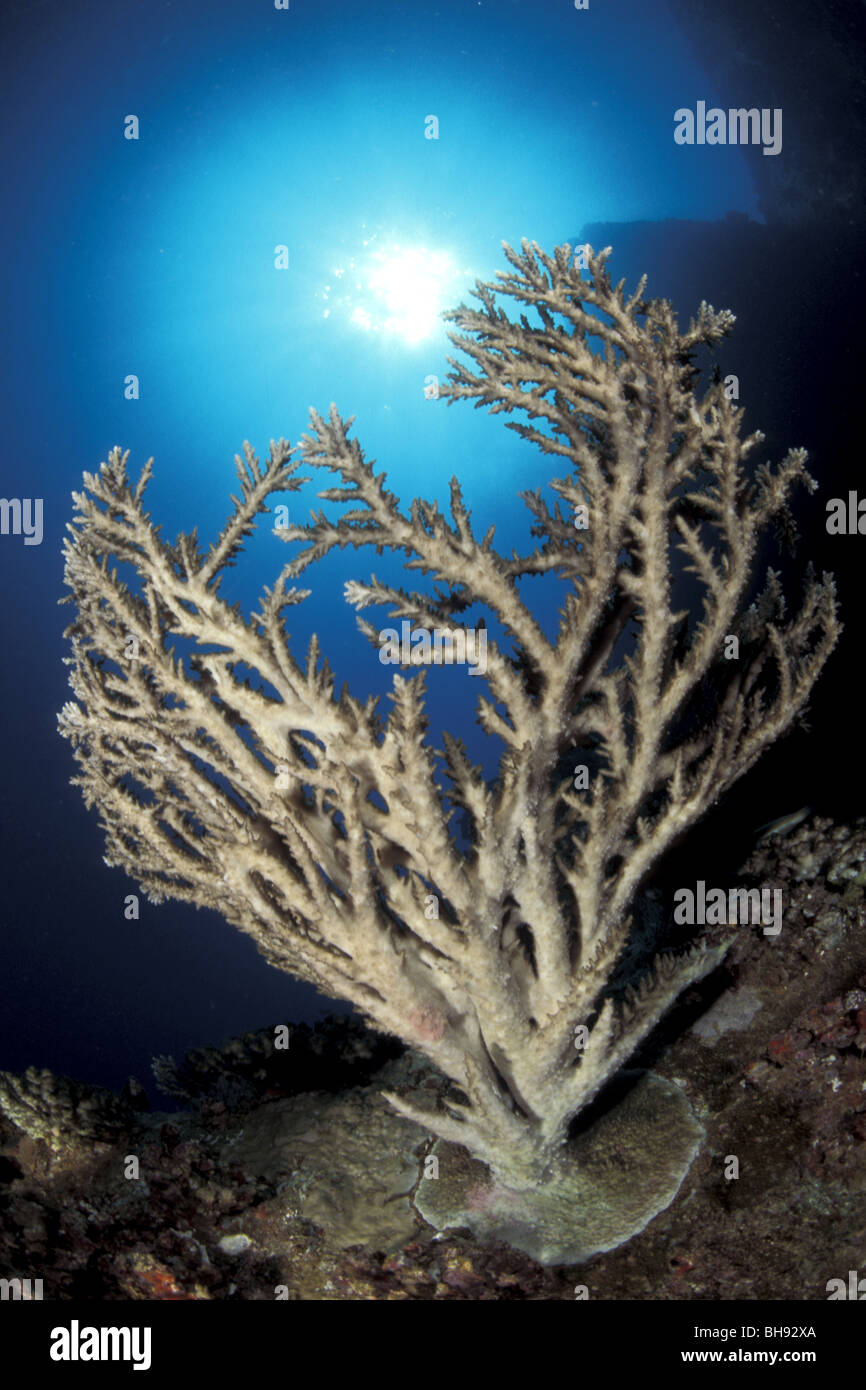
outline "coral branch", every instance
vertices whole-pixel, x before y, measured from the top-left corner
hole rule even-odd
[[[223,533],[204,556],[193,533],[166,545],[143,509],[150,462],[133,487],[120,448],[83,484],[66,548],[66,580],[78,613],[70,629],[72,702],[62,709],[60,731],[73,744],[86,803],[97,806],[107,838],[106,863],[124,867],[156,902],[170,896],[215,909],[252,936],[271,963],[314,982],[424,1052],[456,1086],[442,1108],[424,1108],[419,1098],[391,1097],[395,1105],[444,1138],[463,1143],[514,1188],[536,1185],[560,1163],[571,1118],[597,1094],[684,987],[714,967],[725,947],[701,941],[682,956],[663,955],[619,1003],[612,988],[637,892],[658,859],[799,715],[839,633],[832,577],[807,575],[802,609],[787,619],[777,577],[744,613],[761,534],[772,520],[791,531],[787,505],[794,485],[813,486],[800,449],[750,475],[743,464],[760,437],[740,438],[741,414],[715,383],[698,399],[693,353],[730,332],[734,317],[704,304],[684,334],[669,304],[610,283],[606,252],[588,253],[585,277],[566,245],[550,255],[525,242],[497,283],[476,286],[477,308],[460,307],[447,316],[467,365],[454,360],[445,396],[525,418],[508,425],[568,471],[524,498],[539,546],[527,555],[500,556],[490,530],[479,540],[455,478],[448,515],[419,499],[404,512],[337,412],[315,414],[297,452],[304,465],[339,476],[319,497],[348,508],[336,521],[321,513],[275,533],[299,547],[248,620],[219,596],[220,581],[272,495],[301,486],[293,450],[281,439],[262,468],[248,444],[236,464],[241,489]],[[290,654],[284,614],[308,595],[289,584],[337,546],[397,551],[428,588],[409,591],[372,579],[346,585],[347,602],[465,642],[470,604],[490,610],[479,724],[503,745],[497,781],[487,785],[457,739],[445,737],[446,796],[426,734],[424,673],[395,678],[388,717],[336,688],[314,638],[302,663]],[[519,582],[539,573],[555,576],[562,589],[559,633],[549,641]],[[455,805],[468,815],[472,844],[462,851],[450,830]],[[677,609],[672,596],[686,583],[695,602]],[[501,305],[514,299],[527,311],[515,322]],[[359,617],[362,633],[378,644],[377,628]],[[585,766],[582,785],[567,769]]]

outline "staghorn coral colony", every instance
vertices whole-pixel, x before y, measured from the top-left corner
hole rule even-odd
[[[106,830],[106,863],[124,868],[156,903],[173,897],[214,909],[252,936],[271,964],[312,981],[427,1057],[450,1085],[388,1095],[393,1108],[439,1139],[415,1201],[434,1225],[466,1224],[553,1263],[617,1244],[670,1202],[699,1144],[702,1129],[674,1085],[645,1079],[598,1128],[570,1142],[570,1124],[626,1062],[674,999],[721,960],[728,938],[702,936],[682,954],[664,953],[624,987],[615,972],[630,941],[635,897],[659,858],[799,716],[839,633],[832,578],[807,575],[800,609],[790,618],[774,572],[750,604],[760,535],[771,522],[790,534],[789,496],[797,484],[813,487],[803,450],[791,450],[776,467],[747,463],[761,436],[741,437],[741,413],[717,382],[698,396],[695,351],[725,337],[735,320],[705,303],[683,332],[669,303],[610,283],[606,251],[558,247],[551,256],[526,241],[496,282],[476,285],[476,305],[449,313],[458,359],[441,395],[523,418],[507,424],[557,463],[547,488],[523,494],[538,545],[526,555],[497,553],[492,528],[479,538],[453,478],[449,516],[422,499],[402,510],[334,407],[294,449],[280,439],[263,467],[248,444],[236,465],[242,493],[220,537],[204,553],[194,531],[166,544],[143,507],[152,460],[133,482],[119,447],[83,484],[66,548],[72,701],[60,713],[60,731],[74,746],[80,788]],[[293,583],[318,558],[347,545],[399,552],[427,586],[408,590],[375,580],[347,584],[346,599],[360,610],[380,606],[411,631],[410,669],[484,647],[483,684],[466,683],[481,726],[502,748],[497,779],[486,783],[459,740],[446,736],[439,760],[426,739],[425,670],[395,676],[387,717],[373,700],[337,692],[315,637],[303,661],[290,653],[285,617],[309,593]],[[319,497],[349,510],[276,532],[298,549],[248,618],[220,596],[220,580],[271,497],[301,487],[301,465],[337,475]],[[555,575],[563,593],[557,634],[549,639],[524,597],[528,576]],[[391,639],[362,617],[358,626],[376,647]],[[463,621],[479,606],[495,619],[495,630]],[[454,837],[455,810],[470,830],[466,849]],[[604,1196],[586,1185],[594,1166],[603,1174]],[[584,1226],[591,1208],[603,1209],[599,1230]]]

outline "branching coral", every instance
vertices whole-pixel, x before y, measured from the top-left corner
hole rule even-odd
[[[194,532],[166,545],[143,507],[150,462],[134,484],[120,448],[84,484],[64,555],[77,616],[69,630],[74,699],[62,709],[60,730],[74,745],[85,799],[97,807],[107,836],[107,864],[123,866],[156,902],[171,896],[212,908],[252,935],[270,962],[352,1002],[377,1025],[423,1051],[458,1088],[438,1110],[392,1095],[393,1105],[443,1138],[462,1144],[513,1189],[531,1189],[561,1170],[569,1123],[628,1057],[685,985],[710,970],[720,953],[699,943],[680,957],[668,954],[617,1004],[610,979],[627,941],[634,894],[658,859],[798,716],[839,632],[832,579],[808,577],[801,611],[787,620],[777,576],[744,613],[761,533],[772,520],[790,529],[787,501],[795,483],[811,484],[802,449],[749,474],[743,463],[762,436],[741,437],[741,413],[717,382],[698,398],[694,352],[729,333],[734,317],[704,304],[683,333],[669,304],[610,283],[606,252],[586,252],[586,276],[566,245],[550,256],[526,242],[496,283],[476,285],[477,307],[452,311],[453,340],[470,364],[454,362],[444,396],[527,417],[509,426],[564,466],[547,501],[539,491],[524,494],[539,546],[526,555],[499,555],[491,531],[476,539],[457,479],[451,481],[450,517],[423,500],[403,512],[333,406],[294,450],[281,439],[262,468],[248,444],[236,463],[242,491],[222,535],[205,555]],[[460,615],[484,604],[507,636],[487,639],[486,692],[477,700],[480,726],[504,745],[497,782],[487,784],[457,739],[445,737],[446,796],[425,731],[424,672],[394,679],[389,718],[335,686],[315,637],[302,664],[289,653],[285,614],[308,595],[291,582],[332,548],[351,545],[405,552],[407,569],[433,578],[425,591],[351,582],[345,597],[358,608],[381,605],[420,628],[470,632]],[[300,464],[339,475],[319,496],[350,510],[278,531],[299,549],[248,620],[219,596],[220,579],[272,494],[298,489]],[[531,575],[557,575],[565,593],[552,641],[522,596]],[[471,818],[472,847],[461,851],[451,831],[454,806]],[[689,586],[702,595],[692,615],[674,601]],[[112,564],[131,565],[138,579],[128,586]],[[512,299],[526,311],[515,322],[501,305]],[[362,618],[359,626],[376,645],[379,631]]]

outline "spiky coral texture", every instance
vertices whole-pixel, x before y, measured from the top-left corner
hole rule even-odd
[[[683,333],[669,304],[610,283],[606,252],[586,252],[586,277],[566,245],[550,256],[527,242],[495,284],[477,284],[478,306],[449,314],[469,366],[454,363],[445,396],[529,417],[509,426],[565,465],[552,508],[539,491],[525,494],[539,548],[507,558],[473,534],[459,483],[452,479],[450,518],[423,500],[403,512],[333,406],[294,450],[279,440],[262,469],[248,444],[236,464],[242,493],[219,540],[203,555],[194,533],[164,544],[142,506],[151,463],[133,486],[119,447],[78,495],[65,568],[78,616],[70,629],[73,702],[63,708],[59,726],[75,747],[86,802],[97,805],[107,837],[107,863],[124,867],[156,902],[170,896],[212,908],[252,935],[270,962],[352,1002],[379,1026],[423,1050],[460,1089],[437,1111],[396,1095],[392,1103],[442,1137],[463,1143],[512,1187],[533,1186],[556,1167],[571,1118],[594,1097],[687,983],[708,972],[719,953],[700,944],[679,958],[667,954],[620,1006],[611,998],[610,979],[627,939],[634,894],[662,853],[796,718],[838,634],[832,579],[808,577],[802,611],[786,623],[777,578],[741,618],[762,529],[784,518],[792,486],[810,481],[801,449],[749,477],[743,462],[761,436],[740,439],[741,413],[716,383],[699,400],[692,354],[729,333],[734,317],[705,305]],[[434,577],[426,593],[352,582],[345,597],[355,606],[382,605],[419,626],[456,628],[470,604],[489,608],[509,641],[490,640],[478,722],[504,745],[497,782],[486,784],[457,739],[445,738],[446,799],[425,733],[424,674],[394,679],[390,716],[335,689],[314,637],[303,666],[288,651],[284,612],[307,596],[289,583],[333,547],[373,545],[407,554],[406,568]],[[271,495],[300,487],[299,463],[339,475],[319,497],[350,506],[338,522],[322,514],[278,534],[302,545],[248,621],[218,595],[220,578]],[[549,639],[523,598],[522,578],[556,574],[565,590],[557,637]],[[703,593],[696,619],[674,607],[674,586],[684,567]],[[474,844],[462,853],[449,828],[455,805],[471,817]],[[588,789],[577,791],[562,766],[583,761],[597,769]],[[133,591],[108,563],[127,562],[138,575]],[[513,321],[499,304],[510,299],[536,314]],[[724,641],[739,634],[739,660],[724,660]],[[178,638],[193,644],[186,663],[172,654]],[[585,507],[589,526],[576,530],[571,509]]]

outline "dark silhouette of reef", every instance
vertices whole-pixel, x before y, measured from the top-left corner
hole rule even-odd
[[[768,224],[810,229],[825,244],[828,235],[860,218],[866,195],[866,164],[862,161],[866,134],[866,85],[863,78],[866,55],[866,8],[856,0],[763,0],[759,6],[748,0],[727,0],[723,6],[711,0],[669,0],[670,9],[724,106],[782,108],[784,115],[784,143],[781,155],[766,157],[758,147],[743,149],[759,193],[760,209]]]

